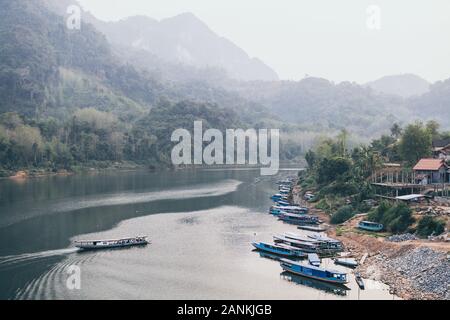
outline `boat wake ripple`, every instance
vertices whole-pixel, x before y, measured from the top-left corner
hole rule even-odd
[[[53,300],[61,297],[60,293],[62,290],[67,291],[66,283],[69,276],[70,267],[75,265],[81,268],[83,265],[96,257],[96,252],[95,254],[85,255],[75,255],[69,256],[63,261],[56,264],[46,272],[29,282],[22,288],[17,291],[15,297],[16,300]]]
[[[176,189],[160,191],[155,191],[143,193],[133,193],[131,192],[116,194],[105,196],[95,199],[67,203],[57,208],[57,211],[70,211],[96,207],[111,206],[129,204],[143,203],[162,200],[173,200],[195,198],[220,196],[235,192],[242,183],[241,181],[233,180],[226,180],[213,184],[204,184],[196,186],[190,189]]]
[[[0,270],[14,266],[20,263],[21,265],[28,264],[40,259],[57,256],[62,256],[77,252],[80,249],[76,248],[66,248],[68,249],[63,249],[46,251],[9,256],[0,257]]]
[[[67,212],[84,209],[120,205],[145,203],[163,200],[173,200],[195,198],[223,196],[236,191],[242,182],[237,180],[230,179],[220,181],[216,183],[209,183],[194,185],[187,188],[179,188],[137,193],[135,192],[128,192],[112,194],[104,194],[89,198],[75,198],[69,201],[60,201],[44,208],[37,208],[35,212],[28,212],[27,217],[20,217],[20,215],[15,215],[9,221],[5,221],[3,226],[0,221],[0,227],[5,227],[19,222],[40,214],[51,214],[61,212]]]

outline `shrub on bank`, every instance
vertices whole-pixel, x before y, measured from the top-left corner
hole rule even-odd
[[[355,212],[352,206],[342,206],[337,212],[332,215],[330,222],[333,224],[340,224],[348,220],[354,216],[355,214]]]
[[[401,203],[397,205],[392,205],[387,202],[383,201],[378,207],[370,212],[368,216],[369,221],[377,222],[383,224],[385,229],[390,232],[395,233],[402,233],[406,231],[414,222],[411,209],[405,204]]]
[[[442,234],[445,230],[445,222],[441,220],[435,219],[433,217],[429,216],[424,216],[419,222],[417,228],[417,235],[421,237],[427,237],[431,235],[437,235],[435,236]]]

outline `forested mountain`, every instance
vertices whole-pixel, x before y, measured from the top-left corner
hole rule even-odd
[[[375,136],[396,122],[406,121],[410,119],[404,99],[398,97],[378,94],[369,88],[365,88],[355,83],[345,82],[335,84],[325,79],[308,77],[300,81],[258,82],[251,82],[235,87],[235,90],[248,99],[256,101],[269,107],[271,111],[287,122],[295,123],[305,129],[323,131],[337,131],[345,129],[355,134],[366,137]]]
[[[168,165],[168,154],[160,151],[168,149],[167,138],[159,136],[155,125],[143,126],[143,122],[153,118],[153,114],[160,115],[164,112],[165,116],[156,117],[160,127],[172,128],[176,123],[170,113],[175,112],[177,119],[182,117],[172,106],[186,105],[184,118],[202,120],[202,114],[237,127],[263,125],[265,119],[271,122],[276,120],[262,107],[240,98],[237,94],[209,87],[204,83],[175,84],[161,81],[147,71],[136,68],[122,61],[113,51],[106,38],[91,25],[84,23],[81,30],[69,30],[66,26],[66,19],[47,8],[42,0],[1,0],[0,23],[0,152],[1,168],[9,170],[31,166],[55,169],[71,167],[96,161],[119,161],[124,160],[141,161],[154,165]],[[182,123],[189,129],[193,123]]]
[[[159,21],[143,16],[136,16],[117,22],[102,23],[98,22],[94,25],[106,35],[111,43],[147,51],[162,60],[166,62],[199,68],[214,68],[223,69],[229,77],[239,80],[264,80],[269,81],[278,80],[277,74],[260,60],[256,58],[250,58],[246,52],[227,39],[219,36],[209,29],[207,25],[190,13],[185,13],[177,16]]]
[[[144,16],[136,16],[115,22],[105,22],[97,19],[86,11],[83,15],[84,21],[92,24],[96,29],[104,34],[113,46],[124,47],[138,52],[143,51],[151,55],[152,59],[145,64],[155,67],[159,66],[168,67],[174,66],[196,72],[209,72],[213,70],[233,79],[240,80],[264,80],[269,81],[278,80],[277,73],[257,58],[250,58],[246,52],[227,39],[219,36],[210,29],[206,24],[191,13],[185,13],[158,21],[152,18]],[[60,14],[64,14],[69,4],[75,4],[76,0],[44,0],[55,10]]]
[[[418,76],[413,74],[404,74],[398,75],[386,76],[374,81],[367,83],[365,86],[372,88],[376,92],[393,95],[397,95],[406,98],[415,96],[419,96],[429,91],[430,83]]]
[[[430,91],[419,97],[409,100],[408,105],[410,106],[410,110],[419,118],[429,120],[436,120],[443,126],[450,129],[450,79],[443,81],[439,81],[430,86]]]
[[[153,166],[169,166],[170,132],[179,127],[190,129],[194,120],[203,120],[205,124],[220,128],[282,128],[281,158],[292,159],[300,155],[322,134],[335,134],[344,128],[360,140],[376,136],[388,129],[394,122],[405,123],[418,119],[434,119],[446,126],[450,126],[450,80],[434,84],[428,93],[406,99],[399,95],[381,94],[370,88],[347,82],[336,84],[324,79],[306,78],[300,81],[240,81],[230,78],[224,70],[216,67],[207,68],[165,61],[154,52],[143,47],[125,43],[112,45],[97,28],[103,23],[84,11],[82,30],[69,30],[66,26],[66,8],[75,0],[0,0],[0,145],[0,176],[21,168],[72,169],[78,166],[99,166],[106,162],[134,161]],[[212,37],[205,25],[189,15],[171,21],[169,25],[178,25],[179,19],[189,21]],[[132,40],[136,32],[130,19],[124,22]],[[208,55],[212,60],[221,58],[212,50]],[[139,18],[143,24],[152,23],[145,18]]]

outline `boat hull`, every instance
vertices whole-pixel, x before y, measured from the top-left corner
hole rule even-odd
[[[342,285],[348,283],[348,281],[338,280],[333,279],[325,278],[320,277],[311,275],[301,272],[298,271],[292,268],[287,265],[282,263],[281,266],[284,271],[290,273],[304,277],[313,279],[329,283],[340,284]]]
[[[135,244],[125,244],[117,245],[119,244],[113,245],[76,245],[77,248],[84,250],[98,250],[107,249],[120,248],[138,246],[144,246],[150,244],[147,242],[143,243]]]
[[[257,243],[252,243],[253,246],[258,250],[269,253],[281,256],[287,257],[291,257],[298,258],[305,257],[305,255],[303,254],[298,253],[294,252],[286,252],[278,251],[278,250],[266,247],[263,246]]]

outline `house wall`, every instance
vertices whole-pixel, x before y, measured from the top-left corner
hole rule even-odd
[[[427,182],[428,184],[437,183],[449,182],[449,174],[447,173],[447,169],[443,167],[438,171],[421,171],[417,170],[415,171],[416,175],[424,175],[428,176]]]

